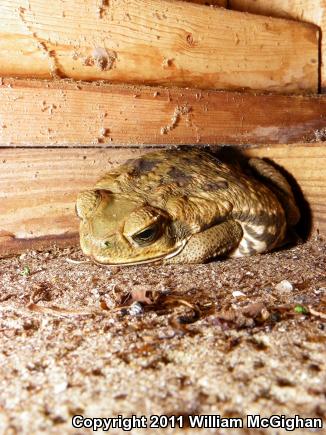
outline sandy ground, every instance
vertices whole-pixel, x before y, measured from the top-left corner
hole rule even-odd
[[[325,426],[326,404],[326,308],[326,243],[319,239],[291,249],[266,255],[216,262],[205,265],[151,267],[107,268],[88,263],[76,264],[68,262],[67,258],[82,259],[79,250],[54,250],[44,253],[29,252],[18,257],[0,260],[0,332],[0,423],[2,434],[41,433],[79,434],[87,431],[72,429],[71,420],[74,414],[95,417],[162,414],[183,416],[186,422],[189,415],[210,414],[245,418],[249,414],[323,417]],[[197,431],[188,427],[182,433],[217,433],[221,434],[250,433],[283,433],[273,428],[268,431],[219,429]],[[140,429],[131,433],[157,433],[161,431]],[[169,429],[163,433],[180,433]],[[302,429],[294,433],[311,433]],[[121,429],[109,433],[122,433]]]

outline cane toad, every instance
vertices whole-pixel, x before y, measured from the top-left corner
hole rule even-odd
[[[181,149],[152,152],[127,162],[106,175],[92,189],[78,194],[76,210],[80,220],[80,240],[82,251],[96,262],[109,265],[128,265],[148,263],[159,261],[165,263],[200,263],[216,257],[238,257],[269,251],[283,243],[288,229],[297,223],[299,215],[290,186],[282,175],[271,165],[260,159],[250,159],[249,164],[253,170],[251,176],[237,166],[224,163],[204,151],[193,149]]]

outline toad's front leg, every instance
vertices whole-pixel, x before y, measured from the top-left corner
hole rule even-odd
[[[212,258],[225,255],[235,249],[239,244],[243,235],[243,231],[241,226],[237,221],[230,220],[214,226],[202,232],[195,234],[190,238],[185,247],[178,255],[164,261],[165,264],[188,263],[203,263]]]

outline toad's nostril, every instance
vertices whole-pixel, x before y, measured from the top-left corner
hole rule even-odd
[[[110,248],[112,247],[112,243],[109,241],[105,241],[104,243],[105,247]]]

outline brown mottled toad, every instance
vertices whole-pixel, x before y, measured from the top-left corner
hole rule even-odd
[[[132,265],[160,261],[164,263],[200,263],[216,257],[236,257],[265,252],[279,246],[284,242],[288,228],[298,223],[299,215],[291,189],[284,177],[271,165],[260,159],[252,159],[248,162],[256,176],[248,175],[236,166],[226,164],[204,151],[192,149],[155,151],[127,162],[106,175],[96,184],[94,189],[79,194],[76,209],[80,220],[80,241],[83,252],[99,263],[110,265]]]

